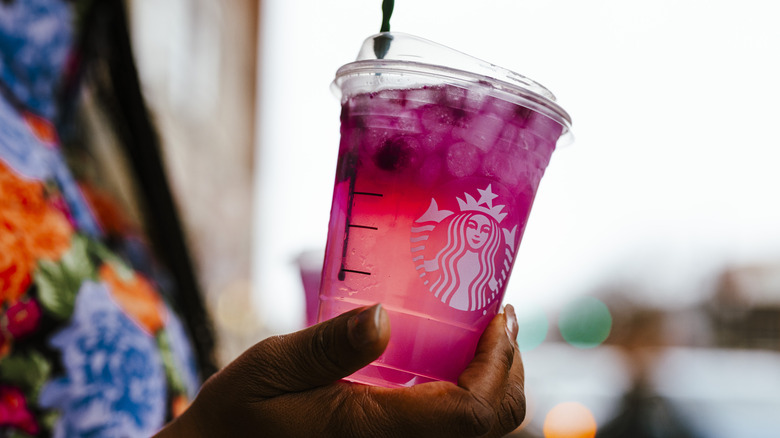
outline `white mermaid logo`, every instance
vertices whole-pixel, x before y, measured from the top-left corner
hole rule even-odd
[[[484,308],[494,300],[506,281],[513,260],[517,225],[510,230],[499,226],[507,215],[503,205],[493,205],[493,200],[499,196],[492,192],[492,185],[488,185],[484,190],[478,188],[479,200],[464,191],[464,199],[456,197],[460,213],[439,209],[436,200],[432,198],[429,208],[414,224],[411,236],[413,260],[423,282],[436,297],[449,306],[459,310],[472,311]],[[429,239],[433,231],[443,223],[447,223],[446,242],[440,250],[430,249]]]

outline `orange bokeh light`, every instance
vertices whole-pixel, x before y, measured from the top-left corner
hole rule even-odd
[[[594,417],[588,408],[581,404],[576,402],[565,402],[555,406],[546,416],[543,429],[545,438],[593,438],[596,434],[597,425]]]

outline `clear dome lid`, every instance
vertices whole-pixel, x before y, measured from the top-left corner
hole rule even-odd
[[[395,32],[384,32],[369,37],[363,42],[356,61],[343,66],[337,71],[333,86],[334,93],[341,96],[344,91],[342,87],[347,78],[357,75],[380,75],[384,73],[411,76],[435,77],[444,82],[466,86],[477,84],[516,100],[521,104],[544,114],[562,125],[564,136],[570,137],[571,117],[556,101],[556,97],[544,86],[520,74],[479,59],[437,43],[412,35]]]

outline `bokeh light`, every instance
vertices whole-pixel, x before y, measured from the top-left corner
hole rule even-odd
[[[595,437],[597,428],[596,422],[594,417],[590,410],[582,404],[575,402],[565,402],[557,405],[547,414],[544,423],[543,430],[545,438],[591,438]]]
[[[558,324],[562,336],[567,343],[579,348],[593,348],[605,341],[609,334],[612,326],[612,317],[608,308],[603,302],[593,297],[581,297],[572,301],[563,308],[559,316]]]
[[[517,342],[521,352],[527,352],[539,346],[546,338],[549,328],[549,321],[542,307],[541,306],[530,304],[532,305],[519,306],[515,309],[517,318],[518,330]]]

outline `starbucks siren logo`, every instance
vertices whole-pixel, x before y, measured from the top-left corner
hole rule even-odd
[[[439,209],[436,199],[432,198],[429,208],[413,225],[411,231],[412,255],[416,270],[421,271],[420,277],[431,292],[444,303],[457,310],[472,311],[481,309],[493,302],[506,282],[514,255],[517,230],[517,224],[510,230],[500,225],[508,213],[503,211],[506,205],[494,205],[493,201],[499,196],[492,191],[492,184],[483,189],[477,189],[479,200],[465,191],[463,199],[456,197],[460,212]]]

